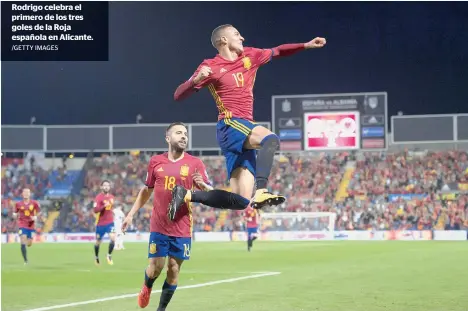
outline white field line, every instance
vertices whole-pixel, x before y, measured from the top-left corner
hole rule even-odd
[[[24,310],[25,311],[42,311],[59,309],[97,303],[102,302],[128,298],[137,297],[139,294],[127,294],[125,295],[113,296],[105,298],[84,301],[52,306],[32,309]],[[221,280],[191,285],[183,286],[178,287],[177,290],[197,288],[209,286],[226,283],[231,283],[244,280],[264,277],[278,275],[282,272],[264,272],[266,273],[256,274],[240,277]],[[152,293],[157,293],[161,292],[161,290],[153,290]]]

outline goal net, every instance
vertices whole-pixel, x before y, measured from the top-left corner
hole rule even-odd
[[[261,239],[268,240],[329,240],[333,239],[334,233],[336,214],[328,212],[298,212],[296,213],[261,213]]]

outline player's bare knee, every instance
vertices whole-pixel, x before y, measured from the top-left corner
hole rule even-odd
[[[178,277],[180,270],[181,263],[180,265],[175,259],[170,259],[172,260],[169,260],[167,268],[167,281],[170,285],[174,285],[177,284],[178,280]]]
[[[27,246],[30,247],[32,246],[32,240],[28,240],[27,242]]]
[[[96,246],[100,246],[101,242],[100,240],[96,240],[95,244]]]
[[[150,259],[148,267],[148,276],[152,278],[157,277],[159,276],[164,268],[165,261],[163,257],[159,258],[156,258]]]
[[[177,279],[179,274],[179,272],[180,270],[178,265],[168,265],[167,270],[167,278],[170,279]]]

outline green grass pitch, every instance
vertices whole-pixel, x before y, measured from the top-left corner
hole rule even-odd
[[[241,242],[219,243],[193,243],[192,259],[183,264],[178,287],[190,286],[176,291],[167,311],[263,311],[364,311],[468,311],[468,242],[407,241],[361,242],[259,242],[255,243],[252,253],[246,252],[246,244]],[[101,249],[101,267],[94,266],[93,244],[37,244],[28,249],[30,264],[25,267],[22,262],[19,244],[2,244],[2,290],[1,311],[46,310],[125,311],[140,310],[136,303],[136,295],[143,283],[143,272],[146,265],[147,244],[126,243],[126,250],[114,252],[114,265],[109,267],[105,261],[106,243]],[[148,310],[156,310],[160,293],[153,293]],[[164,277],[165,271],[155,283],[154,290],[160,290]],[[78,306],[74,303],[99,300]],[[265,275],[265,272],[281,272],[276,275]],[[49,308],[64,304],[68,307]],[[104,302],[98,299],[110,298]]]

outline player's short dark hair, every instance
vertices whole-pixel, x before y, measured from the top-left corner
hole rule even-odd
[[[220,39],[222,31],[227,28],[232,27],[234,27],[230,24],[225,24],[217,27],[212,31],[211,40],[213,47],[217,48],[217,44]]]
[[[103,186],[103,184],[107,182],[107,183],[111,184],[109,180],[106,179],[101,182],[101,186]]]
[[[173,122],[175,123],[171,123],[166,129],[166,135],[169,132],[172,127],[179,125],[184,126],[187,130],[187,126],[182,122]]]

